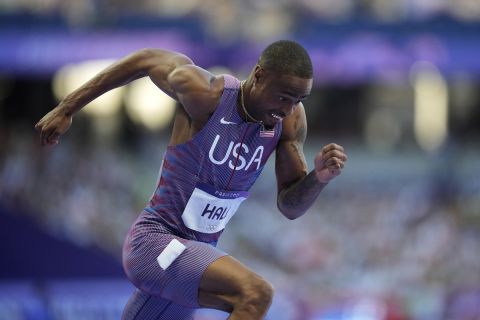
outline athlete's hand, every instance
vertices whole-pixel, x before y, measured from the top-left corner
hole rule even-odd
[[[344,167],[344,163],[347,161],[347,157],[342,146],[338,145],[334,143],[331,143],[323,147],[321,151],[316,155],[314,163],[316,176],[318,181],[322,183],[327,183],[334,178],[339,175]]]
[[[59,137],[68,130],[71,125],[72,121],[72,116],[67,113],[60,105],[48,113],[35,125],[35,129],[39,131],[40,135],[41,144],[42,146],[49,145],[54,145],[58,144]]]

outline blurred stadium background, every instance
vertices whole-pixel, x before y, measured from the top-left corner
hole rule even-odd
[[[480,319],[480,2],[475,0],[247,0],[134,0],[0,0],[0,319],[118,319],[133,288],[126,280],[120,265],[121,245],[127,230],[152,193],[176,105],[146,81],[139,80],[96,101],[75,117],[73,126],[57,147],[41,149],[33,125],[65,95],[112,61],[143,47],[167,48],[188,54],[197,64],[218,73],[229,72],[243,79],[249,72],[262,49],[272,41],[283,38],[299,40],[311,54],[315,68],[315,87],[306,105],[309,129],[306,152],[310,167],[316,150],[332,140],[345,146],[350,158],[343,175],[330,185],[307,215],[293,222],[281,217],[275,206],[275,180],[271,162],[254,188],[253,197],[240,208],[218,245],[271,281],[277,290],[268,320],[333,320]],[[202,310],[195,319],[226,319],[224,313]]]

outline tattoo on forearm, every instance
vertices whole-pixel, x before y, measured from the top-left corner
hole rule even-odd
[[[303,114],[298,112],[293,122],[293,135],[285,146],[288,155],[286,163],[282,163],[280,170],[284,169],[288,170],[288,163],[295,166],[297,173],[302,172],[302,174],[296,174],[291,175],[295,180],[286,182],[280,187],[280,191],[278,195],[278,208],[288,217],[294,219],[304,214],[309,209],[320,193],[326,184],[319,183],[315,175],[315,170],[306,175],[307,167],[302,148],[306,137],[307,131],[305,119]]]
[[[320,193],[326,185],[319,182],[315,176],[314,170],[298,182],[287,188],[283,189],[279,197],[279,205],[284,209],[288,211],[295,212],[297,216],[301,215],[308,209],[309,209]]]

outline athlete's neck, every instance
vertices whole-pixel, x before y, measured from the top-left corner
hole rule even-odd
[[[248,80],[243,80],[240,85],[240,102],[239,102],[241,109],[240,114],[242,114],[242,118],[244,118],[246,122],[251,122],[258,123],[262,125],[263,125],[263,121],[258,120],[248,111],[246,102],[245,101],[246,82]]]

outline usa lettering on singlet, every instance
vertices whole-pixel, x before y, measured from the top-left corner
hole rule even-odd
[[[247,164],[247,159],[239,153],[239,148],[242,148],[243,154],[248,155],[250,151],[247,145],[240,143],[234,144],[233,140],[229,143],[227,152],[226,152],[224,157],[220,160],[216,159],[213,155],[217,144],[220,139],[220,135],[217,135],[209,151],[209,160],[213,163],[217,165],[223,165],[230,157],[234,157],[228,163],[229,168],[233,170],[248,170],[255,162],[257,171],[260,167],[264,148],[263,146],[258,146],[253,153],[250,159]],[[233,164],[238,159],[239,163]]]
[[[224,75],[224,91],[217,107],[205,126],[188,141],[182,144],[168,147],[165,154],[156,190],[150,201],[147,211],[158,217],[166,224],[187,238],[205,242],[215,242],[227,224],[232,218],[243,201],[248,198],[248,191],[262,171],[268,158],[275,149],[281,133],[281,123],[277,124],[269,135],[261,134],[263,128],[260,124],[247,122],[238,112],[240,81],[232,76]]]

